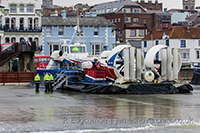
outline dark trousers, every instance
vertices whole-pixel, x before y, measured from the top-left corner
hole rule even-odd
[[[50,89],[50,92],[53,92],[53,81],[50,81],[49,85]]]
[[[49,83],[50,90],[49,88],[50,92],[53,92],[52,83]]]
[[[49,83],[45,83],[45,92],[49,92]]]
[[[35,83],[36,86],[36,90],[34,91],[39,92],[39,83]]]

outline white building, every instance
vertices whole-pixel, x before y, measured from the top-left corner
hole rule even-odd
[[[164,30],[159,30],[151,32],[151,33],[144,37],[143,41],[142,42],[142,49],[144,53],[145,56],[146,54],[146,52],[152,47],[156,45],[165,45],[169,46],[173,48],[177,48],[180,54],[181,54],[183,67],[188,66],[186,67],[191,67],[200,66],[200,27],[172,27],[172,28]],[[155,58],[158,60],[160,59],[160,53],[158,53]]]
[[[1,29],[4,30],[4,36],[2,39],[1,43],[18,42],[20,42],[21,39],[24,38],[27,40],[29,39],[31,41],[36,41],[37,45],[38,46],[42,44],[42,37],[41,20],[42,14],[41,10],[42,0],[1,0],[1,5],[5,7],[3,8],[1,8],[0,11],[1,16],[0,19],[1,25]]]
[[[178,22],[185,22],[187,17],[191,16],[190,15],[190,13],[188,12],[182,12],[184,13],[176,12],[172,12],[171,15],[172,13],[171,18],[171,24],[178,24]]]

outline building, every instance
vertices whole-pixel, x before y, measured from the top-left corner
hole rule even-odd
[[[0,17],[1,26],[0,28],[4,31],[4,35],[2,38],[1,43],[18,42],[20,42],[22,38],[32,41],[36,41],[38,47],[40,46],[42,42],[41,37],[42,39],[41,20],[41,15],[42,17],[41,8],[41,4],[42,4],[41,0],[27,0],[25,1],[21,0],[15,1],[17,0],[3,0],[2,2],[2,6],[6,7],[2,9],[1,10],[1,19]]]
[[[67,43],[73,42],[71,43],[79,42],[82,44],[86,44],[88,53],[91,55],[99,55],[102,51],[107,50],[112,50],[116,43],[115,30],[114,32],[115,25],[114,25],[103,17],[81,17],[79,20],[80,30],[79,28],[80,33],[77,33],[76,28],[78,19],[76,18],[78,17],[65,17],[67,12],[63,11],[62,12],[62,16],[64,17],[57,16],[43,17],[42,23],[43,27],[43,55],[51,55],[52,52],[56,50],[60,50],[63,43],[63,39],[67,40]]]
[[[183,9],[171,9],[169,10],[168,11],[168,12],[172,12],[183,13],[187,12],[191,14],[195,14],[199,12],[197,10]]]
[[[130,0],[118,0],[116,1],[103,3],[95,5],[94,6],[91,10],[97,13],[98,15],[99,16],[104,17],[108,20],[113,23],[117,26],[117,41],[121,41],[126,42],[125,38],[122,37],[126,36],[123,34],[127,32],[124,32],[124,30],[127,27],[135,28],[137,30],[141,30],[141,27],[148,27],[149,30],[155,29],[155,21],[154,23],[155,14],[151,13],[148,13],[147,10],[140,5]]]
[[[139,0],[141,1],[137,0],[137,2],[135,3],[137,3],[143,7],[149,10],[153,10],[162,11],[163,7],[163,4],[162,3],[158,3],[158,0],[155,0],[155,3],[152,2],[152,0],[148,0],[148,2],[145,2],[145,0]]]
[[[184,0],[182,1],[183,7],[183,9],[186,10],[194,10],[195,8],[195,0]]]
[[[133,27],[127,27],[124,29],[125,33],[124,35],[126,36],[124,37],[126,41],[126,42],[130,40],[137,40],[138,41],[143,39],[147,34],[147,27],[145,26],[140,26],[142,27],[135,25],[131,26]]]
[[[155,29],[155,30],[160,29],[166,29],[170,27],[171,27],[171,16],[172,14],[168,12],[156,11],[154,11],[148,10],[149,14],[150,13],[156,14],[154,15]]]
[[[188,25],[190,24],[192,26],[200,26],[200,15],[199,14],[196,14],[192,15],[186,18],[186,21]]]
[[[60,6],[56,5],[48,5],[50,6],[45,6],[42,8],[43,16],[49,16],[53,15],[56,16],[54,15],[59,16],[61,15],[61,11],[64,9]]]
[[[171,24],[179,24],[177,23],[182,22],[186,21],[186,18],[190,16],[190,13],[188,12],[181,13],[177,12],[172,12],[171,15],[172,13],[171,18]]]
[[[182,58],[182,63],[183,67],[187,66],[188,67],[195,67],[199,65],[200,61],[200,27],[188,27],[178,26],[174,26],[174,27],[167,29],[165,29],[153,31],[151,33],[144,37],[143,41],[142,42],[142,49],[144,53],[145,56],[146,54],[146,52],[152,47],[156,45],[165,45],[173,48],[177,48]],[[158,60],[160,56],[158,53],[155,58]]]
[[[45,7],[52,6],[53,4],[53,0],[42,0],[42,8]]]

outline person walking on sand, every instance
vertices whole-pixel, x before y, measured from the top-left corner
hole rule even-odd
[[[49,92],[49,74],[47,72],[44,77],[45,88],[45,92]]]
[[[36,89],[35,92],[38,93],[39,91],[40,78],[39,74],[37,74],[34,79],[35,85],[36,85]]]

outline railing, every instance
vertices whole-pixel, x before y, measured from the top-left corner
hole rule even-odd
[[[34,81],[34,78],[37,73],[35,72],[0,72],[0,83],[4,83],[2,84],[5,85],[5,83],[19,83],[26,82],[30,82]]]
[[[42,27],[14,27],[4,26],[0,26],[0,30],[8,31],[15,32],[29,31],[30,32],[41,32],[42,31]]]
[[[25,45],[27,44],[16,43],[5,49],[4,51],[0,52],[0,66],[1,66],[9,60],[15,56],[22,52],[25,52],[36,51],[36,44],[35,42],[31,42],[31,46]]]

